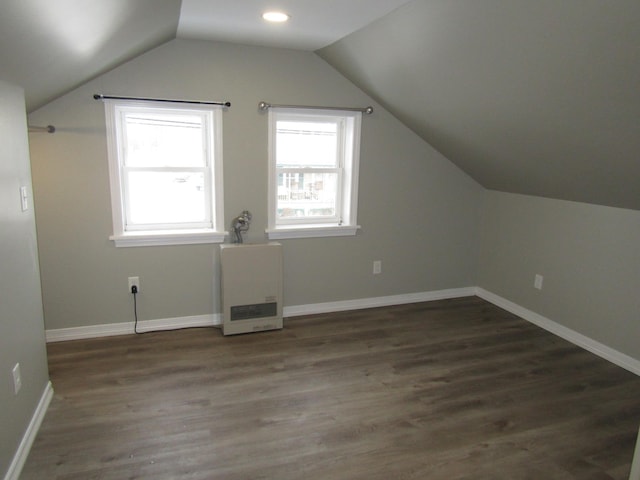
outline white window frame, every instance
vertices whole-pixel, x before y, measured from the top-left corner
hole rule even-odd
[[[306,109],[271,107],[268,114],[269,132],[269,141],[268,226],[266,232],[269,239],[305,238],[341,236],[354,236],[360,227],[357,223],[358,179],[360,154],[361,119],[363,114],[358,111],[349,111],[330,109]],[[276,148],[277,120],[315,120],[317,119],[329,119],[339,121],[339,164],[337,168],[308,168],[302,167],[281,169],[277,167]],[[321,173],[325,172],[338,173],[337,211],[335,217],[318,219],[301,218],[297,219],[277,219],[278,173]]]
[[[218,243],[222,243],[225,237],[223,211],[222,133],[222,108],[214,105],[181,104],[175,107],[165,102],[107,99],[105,103],[113,228],[113,234],[109,238],[115,242],[116,247]],[[159,224],[151,226],[127,225],[127,190],[126,171],[136,169],[124,166],[124,137],[125,133],[122,120],[125,113],[147,111],[176,113],[181,112],[195,114],[203,117],[206,131],[204,148],[207,156],[206,166],[191,169],[205,174],[205,191],[206,207],[208,219],[205,223],[187,224]],[[154,171],[172,171],[172,167],[154,167]],[[180,171],[190,169],[180,167]]]

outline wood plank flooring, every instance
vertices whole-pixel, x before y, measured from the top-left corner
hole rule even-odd
[[[307,479],[435,479],[536,479],[627,479],[640,418],[640,378],[475,297],[285,319],[285,330],[223,338],[218,329],[194,329],[48,344],[51,378],[56,393],[22,473],[21,480],[224,479]]]

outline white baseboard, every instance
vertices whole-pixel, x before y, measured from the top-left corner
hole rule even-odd
[[[39,402],[28,426],[15,454],[6,474],[3,480],[18,480],[41,424],[44,418],[49,405],[53,396],[53,389],[50,380],[46,385]]]
[[[520,317],[635,374],[640,376],[640,361],[620,352],[495,294],[479,287],[461,288],[350,300],[283,307],[283,314],[285,318],[305,315],[362,309],[463,297],[475,295]],[[118,323],[58,329],[46,331],[46,341],[50,342],[118,335],[134,334],[133,322]],[[222,322],[222,315],[218,313],[195,316],[139,321],[137,331],[168,330],[191,327],[219,326]]]
[[[96,325],[48,330],[46,332],[46,339],[47,343],[57,342],[70,340],[91,338],[120,335],[134,334],[134,321],[120,323]],[[221,324],[221,314],[207,314],[194,316],[138,321],[138,331],[143,332],[193,327],[197,327],[216,326]]]
[[[333,312],[402,304],[475,295],[475,287],[462,288],[379,297],[287,307],[283,307],[283,317],[291,317],[309,314]],[[46,343],[91,338],[130,334],[134,334],[134,325],[132,321],[128,322],[46,330]],[[203,315],[140,321],[138,325],[138,332],[164,330],[170,330],[178,328],[210,326],[219,326],[223,322],[221,313]]]
[[[429,301],[462,297],[475,295],[475,287],[451,289],[378,297],[341,301],[312,304],[284,307],[283,317],[291,317],[305,315],[362,309],[386,306]]]
[[[475,289],[477,296],[534,324],[572,343],[621,367],[637,375],[640,375],[640,361],[607,346],[593,339],[564,326],[532,311],[518,305],[502,297],[478,287]]]

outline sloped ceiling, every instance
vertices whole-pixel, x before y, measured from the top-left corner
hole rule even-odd
[[[54,0],[3,0],[0,4],[0,78],[24,86],[29,112],[125,61],[178,36],[305,49],[314,49],[338,40],[316,52],[486,188],[640,210],[640,0],[412,0],[280,0],[279,5],[295,9],[294,23],[279,30],[260,26],[257,11],[272,5],[271,0]],[[299,29],[306,21],[315,28]],[[342,10],[346,20],[335,20]],[[318,4],[328,7],[318,14]],[[241,17],[251,11],[252,20]]]
[[[486,188],[640,210],[640,1],[628,0],[416,0],[317,53],[325,59]]]
[[[31,111],[39,107],[108,70],[150,49],[175,37],[179,19],[181,0],[1,0],[0,5],[0,78],[21,86],[25,91],[27,110]]]

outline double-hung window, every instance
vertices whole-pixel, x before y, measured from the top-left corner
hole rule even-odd
[[[124,100],[106,100],[106,108],[114,233],[112,237],[117,246],[130,246],[220,242],[224,240],[224,228],[222,204],[222,183],[221,132],[222,110],[215,106],[182,104],[175,106],[165,103]]]
[[[354,235],[357,230],[357,195],[361,113],[352,111],[288,109],[272,107],[269,112],[269,226],[267,232],[270,239]]]

